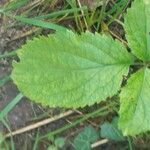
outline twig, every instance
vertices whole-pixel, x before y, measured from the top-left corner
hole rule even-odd
[[[109,33],[116,38],[127,46],[128,46],[128,43],[117,35],[110,30],[109,29]]]
[[[108,142],[110,140],[106,139],[104,139],[99,141],[98,141],[92,144],[91,147],[92,149],[104,144]]]
[[[118,19],[122,19],[120,18],[122,17],[124,12],[127,8],[131,1],[132,0],[129,0],[122,12],[118,18]]]
[[[33,124],[27,126],[17,130],[10,133],[8,133],[5,135],[3,136],[6,138],[16,135],[21,134],[28,131],[35,129],[50,123],[65,117],[70,115],[74,113],[74,111],[72,110],[67,111],[65,112],[50,118],[43,120]]]

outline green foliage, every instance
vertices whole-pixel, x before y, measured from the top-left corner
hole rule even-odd
[[[26,4],[28,4],[26,3],[30,0],[12,0],[14,1],[9,1],[11,2],[7,4],[9,5],[4,6],[6,7],[4,8],[5,12],[10,11],[17,9]]]
[[[1,79],[0,77],[0,87],[1,87],[7,82],[10,80],[10,76],[5,76],[5,77]]]
[[[2,134],[1,132],[0,135],[0,148],[3,149],[2,146],[3,148],[4,138]]]
[[[52,145],[51,145],[46,149],[49,150],[58,150],[56,146]]]
[[[44,21],[32,18],[33,19],[29,18],[25,18],[21,16],[15,16],[14,18],[18,21],[32,25],[38,26],[41,27],[50,29],[55,30],[61,32],[66,30],[66,28],[64,27],[62,27],[58,25]]]
[[[115,41],[110,37],[103,35],[98,34],[94,34],[87,32],[80,35],[75,34],[70,31],[53,34],[46,37],[41,37],[28,42],[18,53],[20,59],[19,63],[15,62],[13,63],[14,69],[12,75],[14,81],[22,93],[31,99],[44,105],[48,105],[52,107],[60,106],[61,107],[83,107],[86,105],[91,105],[97,102],[104,100],[108,97],[110,97],[117,93],[121,85],[123,75],[127,75],[129,67],[132,62],[132,58],[123,45],[119,42],[117,40]]]
[[[111,123],[107,122],[103,123],[105,124],[100,125],[101,130],[100,131],[100,135],[102,138],[106,138],[117,141],[121,141],[125,140],[125,138],[122,133],[118,128],[118,118],[114,118],[112,122]]]
[[[0,150],[9,150],[9,147],[7,142],[6,142],[4,137],[2,133],[0,131]]]
[[[118,128],[118,117],[114,117],[111,123],[107,122],[107,121],[102,124],[98,130],[96,130],[91,126],[85,127],[83,131],[82,131],[75,137],[73,145],[75,149],[76,150],[91,150],[92,146],[96,141],[101,140],[103,139],[101,138],[107,138],[105,139],[113,140],[119,142],[119,141],[123,141],[127,140],[127,138],[123,136],[122,132]]]
[[[74,144],[73,144],[75,149],[78,150],[91,150],[91,144],[95,142],[98,138],[98,134],[96,130],[91,126],[84,128],[84,130],[78,134],[78,135],[74,140]]]
[[[47,150],[57,150],[61,148],[63,148],[63,147],[65,144],[65,139],[61,137],[56,138],[56,139],[52,136],[50,137],[49,138],[49,139],[53,144],[49,146]]]
[[[123,76],[127,76],[130,65],[135,65],[132,54],[128,52],[122,43],[106,35],[101,35],[97,33],[93,34],[88,32],[78,35],[70,31],[64,31],[62,32],[57,32],[46,37],[40,37],[30,41],[20,49],[17,53],[20,59],[20,62],[14,62],[13,67],[12,78],[22,93],[31,99],[44,105],[54,107],[58,106],[61,107],[73,108],[82,107],[96,103],[98,103],[116,94],[120,89],[123,78]],[[119,114],[120,115],[119,122],[119,126],[122,130],[124,135],[134,135],[150,130],[150,114],[149,103],[150,93],[149,95],[150,87],[150,71],[148,67],[150,63],[150,8],[150,1],[146,0],[135,0],[125,16],[125,22],[124,27],[126,32],[126,36],[132,53],[143,62],[138,64],[144,68],[142,68],[130,77],[126,85],[122,90],[120,98],[121,104]]]
[[[138,58],[143,60],[144,61],[149,61],[150,59],[150,33],[149,35],[150,29],[150,1],[148,0],[135,0],[133,3],[131,8],[129,9],[128,10],[127,14],[125,17],[125,23],[124,25],[129,46],[131,49],[133,54],[135,54]]]
[[[134,135],[145,131],[150,130],[150,123],[149,125],[150,119],[150,101],[149,103],[150,99],[150,70],[146,68],[143,68],[131,76],[126,86],[122,89],[121,96],[121,100],[120,117],[119,127],[123,130],[125,135]]]
[[[56,138],[54,142],[55,146],[60,147],[58,148],[62,148],[65,144],[65,139],[61,137],[57,138]]]
[[[150,61],[150,28],[149,21],[150,14],[149,9],[150,5],[150,1],[144,0],[135,0],[133,3],[131,8],[129,9],[127,14],[125,18],[125,27],[129,44],[130,47],[132,51],[136,56],[144,61],[145,65],[145,67],[131,76],[129,79],[127,84],[122,90],[120,98],[121,104],[119,113],[120,115],[119,126],[123,131],[124,135],[135,135],[145,131],[150,130],[150,117],[149,113],[150,113],[149,107],[150,107],[149,101],[150,95],[149,93],[150,89],[150,71],[147,67]],[[141,10],[140,17],[139,16],[139,10]]]

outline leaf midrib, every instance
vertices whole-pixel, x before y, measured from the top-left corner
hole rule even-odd
[[[69,89],[65,90],[63,90],[59,93],[69,92],[79,88],[84,85],[88,83],[90,80],[94,78],[94,76],[96,76],[99,72],[98,70],[93,76],[88,79],[83,83],[82,83],[78,86],[68,90]],[[110,80],[104,85],[97,88],[97,89],[99,88],[106,87],[104,86],[112,81],[112,78],[114,78],[118,73],[119,72],[121,71],[126,67],[122,68],[113,76],[112,76]],[[43,85],[39,84],[34,85],[36,84],[30,84],[30,82],[29,82],[30,86],[41,86]],[[25,84],[26,83],[27,85],[27,81],[20,80],[20,82],[21,82]],[[55,93],[52,95],[57,95],[58,93],[57,94]],[[51,84],[49,83],[45,82],[47,83],[45,84]],[[55,79],[55,81],[56,81],[56,80]],[[53,82],[53,81],[52,80],[52,82]]]

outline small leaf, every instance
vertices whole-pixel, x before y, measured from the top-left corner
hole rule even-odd
[[[138,58],[143,60],[145,61],[150,60],[150,8],[150,1],[148,0],[134,0],[134,1],[131,8],[129,10],[128,8],[127,14],[125,17],[125,22],[124,24],[126,33],[126,37],[128,41],[129,45],[129,46],[131,49],[133,54],[137,56]]]
[[[38,40],[37,38],[32,41],[30,41],[18,51],[18,55],[20,59],[20,63],[14,62],[13,65],[14,68],[12,73],[12,77],[14,81],[20,90],[24,95],[37,102],[54,107],[58,106],[61,107],[71,107],[76,108],[94,104],[114,95],[119,89],[122,83],[123,75],[127,75],[129,67],[132,62],[131,55],[127,52],[125,47],[119,41],[115,41],[110,37],[105,36],[107,35],[93,34],[88,32],[81,35],[80,36],[70,31],[49,35],[48,37],[40,37]]]
[[[51,135],[48,135],[47,138],[49,141],[54,142],[55,141],[55,137]]]
[[[58,138],[56,138],[54,142],[56,144],[54,145],[60,148],[62,148],[65,144],[65,139],[60,137]]]
[[[20,102],[23,97],[22,93],[19,93],[18,95],[9,102],[10,103],[6,105],[0,112],[0,120],[1,122],[4,118],[5,117],[6,117],[9,112],[14,108],[16,104]]]
[[[74,139],[74,146],[76,150],[91,150],[91,144],[95,142],[98,138],[98,134],[96,130],[91,126],[87,127]]]
[[[125,138],[122,133],[118,128],[118,118],[114,118],[112,122],[113,123],[106,122],[100,126],[101,130],[100,131],[100,135],[102,138],[106,138],[117,141],[121,141],[125,140]]]
[[[51,145],[46,149],[49,150],[58,150],[58,148],[56,146],[52,145]]]
[[[131,76],[128,81],[127,85],[123,88],[121,93],[120,98],[121,105],[119,113],[120,115],[119,124],[120,130],[121,128],[125,136],[126,135],[136,135],[143,132],[150,130],[150,70],[147,68],[143,68]]]

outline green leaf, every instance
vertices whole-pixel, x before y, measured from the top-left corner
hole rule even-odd
[[[124,25],[126,33],[126,37],[133,54],[137,56],[138,58],[143,60],[145,61],[150,60],[150,8],[150,1],[148,0],[135,0],[133,3],[131,8],[129,10],[128,8],[127,14],[125,17],[125,21]]]
[[[125,138],[122,133],[118,128],[118,119],[116,116],[111,123],[107,122],[106,122],[100,126],[101,130],[100,129],[100,134],[102,138],[106,138],[117,141],[121,141],[125,140]]]
[[[52,145],[51,145],[46,149],[49,150],[58,150],[58,148],[56,146]]]
[[[96,130],[91,126],[84,128],[84,130],[80,133],[79,134],[74,140],[74,146],[76,150],[91,150],[91,144],[95,142],[98,138],[98,134]]]
[[[61,137],[57,138],[56,138],[54,142],[56,144],[54,145],[60,148],[62,148],[65,144],[65,139]]]
[[[127,75],[129,66],[132,62],[132,56],[127,52],[125,47],[119,42],[117,40],[115,41],[110,37],[96,33],[95,35],[89,32],[80,34],[80,36],[70,31],[49,35],[48,37],[41,37],[38,39],[36,38],[32,41],[30,41],[18,51],[18,55],[20,59],[20,62],[14,62],[13,65],[14,68],[12,73],[12,77],[14,81],[20,90],[23,94],[36,102],[42,103],[44,105],[48,105],[52,107],[72,107],[76,108],[94,104],[114,95],[119,89],[123,79],[123,75]]]
[[[146,68],[143,68],[131,76],[127,84],[122,90],[120,98],[121,103],[121,107],[119,112],[120,116],[119,122],[119,126],[123,131],[124,135],[135,135],[145,131],[150,130],[150,70]]]

